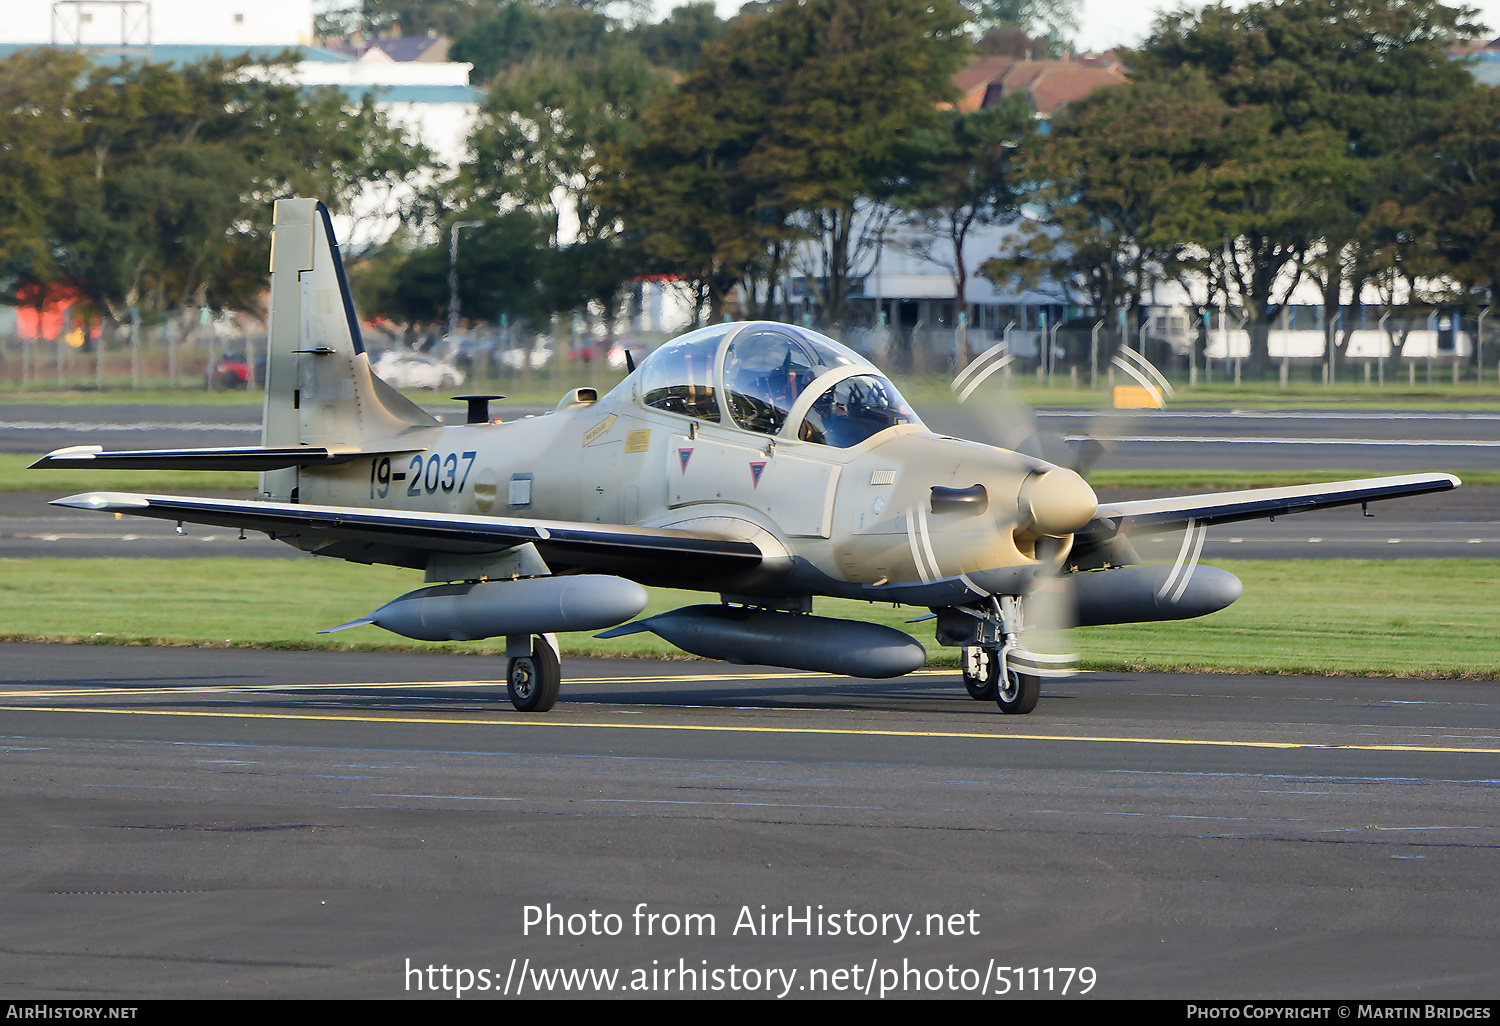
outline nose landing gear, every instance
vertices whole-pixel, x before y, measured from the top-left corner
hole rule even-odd
[[[1005,666],[1003,687],[1000,667],[1006,663],[1002,656],[1002,649],[982,646],[966,646],[963,650],[963,682],[970,697],[978,701],[995,701],[1002,712],[1009,714],[1023,714],[1032,712],[1040,698],[1041,680],[1037,675],[1023,673],[1009,665]]]

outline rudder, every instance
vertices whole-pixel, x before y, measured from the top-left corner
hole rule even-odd
[[[321,201],[299,198],[275,202],[270,267],[271,279],[262,445],[269,447],[313,446],[366,448],[394,443],[403,435],[438,426],[438,422],[372,373],[327,207]],[[261,473],[260,496],[273,501],[296,501],[300,471],[296,467]]]

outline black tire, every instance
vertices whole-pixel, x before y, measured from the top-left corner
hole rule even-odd
[[[972,646],[962,649],[963,670],[963,682],[970,697],[977,701],[996,701],[998,688],[993,671],[998,664],[998,653],[994,650]],[[968,671],[970,648],[978,648],[980,663],[977,676],[971,676]]]
[[[997,689],[995,699],[1001,711],[1007,714],[1026,714],[1032,712],[1040,698],[1041,684],[1040,677],[1009,670],[1007,674],[1007,687]]]
[[[557,655],[545,639],[533,638],[532,656],[509,659],[507,675],[507,690],[509,699],[516,710],[524,712],[547,712],[553,707],[558,697],[561,679],[560,664]]]

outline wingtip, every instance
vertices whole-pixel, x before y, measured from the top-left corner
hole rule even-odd
[[[28,469],[74,469],[78,467],[87,467],[97,454],[103,452],[102,445],[81,445],[61,448],[48,453],[29,466]]]
[[[127,493],[105,492],[86,492],[51,500],[50,505],[91,510],[139,509],[150,507],[150,500],[143,496]]]

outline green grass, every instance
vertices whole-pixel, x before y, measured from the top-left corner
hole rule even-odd
[[[1245,582],[1245,597],[1227,610],[1191,622],[1091,628],[1073,634],[1086,668],[1496,678],[1500,666],[1500,560],[1299,561],[1217,563]],[[325,636],[314,632],[357,618],[422,583],[416,572],[310,559],[292,561],[218,558],[170,560],[0,560],[0,639],[108,644],[197,645],[299,649],[501,652],[504,641],[438,645],[410,641],[369,626]],[[931,622],[906,625],[927,610],[821,598],[814,607],[817,614],[883,623],[911,632],[929,649],[931,665],[956,665],[957,651],[934,646]],[[648,633],[606,642],[575,633],[561,637],[565,655],[655,656],[680,653]],[[698,593],[654,591],[645,615],[716,598]]]
[[[1198,620],[1167,624],[1091,628],[1078,632],[1087,664],[1096,669],[1201,669],[1248,672],[1496,678],[1500,670],[1500,560],[1449,560],[1381,561],[1221,561],[1214,564],[1242,577],[1245,595],[1229,609]]]

